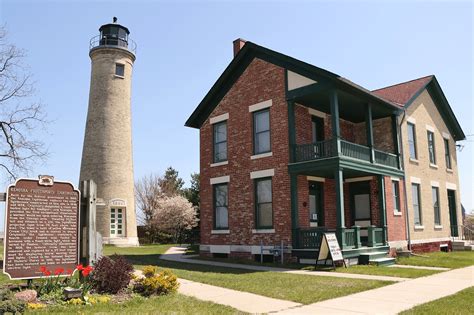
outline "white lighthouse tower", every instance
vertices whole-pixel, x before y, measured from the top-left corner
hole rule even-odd
[[[91,59],[91,79],[88,110],[81,164],[80,181],[92,179],[97,185],[97,196],[104,201],[97,206],[96,226],[98,231],[102,234],[104,243],[125,246],[133,246],[138,244],[135,208],[132,147],[131,106],[131,82],[133,66],[135,60],[136,45],[129,37],[129,29],[117,23],[115,16],[112,23],[103,25],[99,28],[100,34],[91,40],[89,55]]]

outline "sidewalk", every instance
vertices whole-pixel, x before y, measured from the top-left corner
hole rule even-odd
[[[182,247],[171,247],[166,253],[160,256],[160,259],[165,260],[179,262],[183,262],[189,264],[195,264],[212,266],[247,270],[262,271],[269,271],[293,274],[298,274],[314,276],[321,276],[343,278],[388,281],[400,282],[409,280],[411,279],[396,277],[356,274],[320,271],[297,270],[282,268],[264,266],[230,263],[193,259],[189,259],[194,256],[187,256],[183,255],[186,249]]]
[[[391,285],[342,297],[282,311],[277,314],[383,314],[396,314],[400,312],[411,308],[417,305],[432,301],[458,292],[474,285],[474,266],[462,268],[449,271],[433,275]]]

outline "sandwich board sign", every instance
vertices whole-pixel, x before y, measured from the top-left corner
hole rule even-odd
[[[324,233],[320,243],[318,256],[316,260],[316,264],[321,260],[326,260],[331,259],[333,267],[336,261],[343,261],[345,266],[345,262],[342,255],[342,252],[338,243],[335,233]]]

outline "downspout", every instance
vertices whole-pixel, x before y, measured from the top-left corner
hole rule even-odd
[[[405,216],[406,228],[406,232],[407,244],[408,250],[411,250],[411,244],[410,225],[408,211],[407,190],[406,186],[407,184],[405,165],[403,146],[402,128],[401,127],[405,119],[406,115],[406,110],[404,107],[403,112],[403,116],[401,121],[398,127],[399,128],[400,140],[400,144],[401,164],[403,169],[404,175],[404,183],[403,187],[404,191]]]

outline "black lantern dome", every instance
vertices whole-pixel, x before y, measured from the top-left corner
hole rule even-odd
[[[99,29],[100,35],[96,36],[91,39],[90,48],[91,50],[103,46],[113,47],[114,46],[127,49],[135,53],[136,45],[129,37],[130,32],[128,28],[124,26],[117,23],[117,18],[113,16],[113,23],[106,24],[102,25]]]

